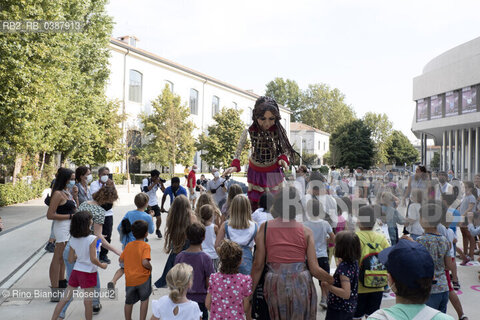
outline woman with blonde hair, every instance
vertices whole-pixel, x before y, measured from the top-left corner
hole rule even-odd
[[[188,300],[187,293],[188,289],[192,287],[193,281],[193,267],[184,263],[179,263],[172,268],[167,274],[166,279],[170,292],[168,296],[164,296],[158,300],[152,301],[152,315],[151,320],[168,319],[176,319],[197,320],[202,318],[202,314],[197,303],[193,301]]]
[[[234,197],[231,206],[229,219],[223,223],[218,232],[215,244],[215,248],[218,248],[224,238],[231,240],[241,246],[243,251],[243,257],[242,262],[239,268],[239,272],[246,275],[250,274],[252,266],[252,249],[256,240],[257,230],[257,224],[251,219],[251,207],[249,199],[245,195],[241,194]]]
[[[195,211],[196,217],[197,215],[197,220],[201,221],[201,219],[200,210],[202,206],[207,204],[213,206],[215,211],[214,220],[215,225],[218,227],[221,225],[221,213],[216,204],[211,194],[209,193],[202,193],[197,200]]]
[[[164,248],[165,252],[169,254],[163,273],[160,279],[155,282],[155,287],[160,288],[165,287],[167,284],[166,279],[168,271],[174,266],[174,262],[177,254],[189,247],[189,244],[186,235],[186,230],[192,222],[197,222],[197,218],[191,208],[190,203],[186,196],[180,195],[176,197],[171,206],[168,213],[167,222],[165,229],[165,239]]]

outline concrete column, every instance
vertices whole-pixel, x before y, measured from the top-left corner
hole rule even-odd
[[[476,141],[475,154],[474,152],[475,158],[474,156],[476,164],[475,167],[475,174],[480,173],[480,127],[478,127],[475,129],[476,135]]]
[[[421,163],[422,165],[426,164],[424,162],[424,135],[422,132],[421,137]]]
[[[443,131],[442,136],[443,139],[441,148],[440,165],[440,170],[442,171],[446,171],[446,133],[447,132]]]
[[[452,151],[453,153],[452,144],[452,140],[453,134],[451,129],[448,133],[449,133],[449,137],[448,140],[449,144],[448,153],[448,166],[447,171],[451,169],[452,169]]]
[[[474,181],[473,180],[473,176],[472,171],[473,173],[472,155],[473,149],[472,151],[473,145],[473,135],[472,128],[469,128],[468,131],[468,174],[468,180]]]
[[[461,131],[461,149],[460,147],[461,153],[460,170],[461,176],[460,180],[462,180],[462,182],[465,178],[465,139],[465,131],[463,128]]]
[[[459,166],[458,165],[458,153],[459,155],[458,148],[458,130],[455,130],[454,135],[455,133],[455,143],[454,160],[454,177],[458,178],[458,174],[457,174]]]

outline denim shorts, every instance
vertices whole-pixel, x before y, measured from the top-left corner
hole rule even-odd
[[[126,286],[126,294],[125,303],[130,305],[134,304],[139,301],[143,301],[148,300],[152,292],[151,277],[149,277],[147,281],[140,285],[136,286]]]

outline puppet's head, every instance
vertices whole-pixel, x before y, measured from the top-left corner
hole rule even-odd
[[[281,118],[278,105],[274,99],[266,96],[263,96],[257,99],[252,113],[252,119],[255,124],[260,128],[265,131],[270,129],[274,124],[278,124]]]

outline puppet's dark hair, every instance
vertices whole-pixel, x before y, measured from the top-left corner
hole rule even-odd
[[[289,141],[288,136],[284,127],[280,124],[281,117],[278,105],[276,101],[272,98],[267,96],[261,96],[256,100],[252,114],[252,118],[254,125],[260,128],[257,119],[265,114],[266,111],[270,111],[275,117],[275,122],[282,152],[286,153],[289,158],[291,163],[294,163],[297,155],[300,157],[302,156],[298,152],[294,150]]]

